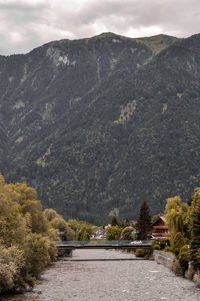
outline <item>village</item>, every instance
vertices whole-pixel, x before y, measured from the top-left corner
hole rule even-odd
[[[147,238],[152,240],[165,239],[170,237],[169,227],[168,226],[166,220],[163,216],[159,215],[152,223],[151,226],[152,230],[152,234],[149,234]],[[91,240],[105,240],[106,238],[106,229],[112,225],[110,224],[107,225],[101,229],[95,229],[92,231],[92,235],[90,237]],[[138,233],[136,230],[133,226],[127,226],[126,228],[132,231],[132,233],[136,238]]]

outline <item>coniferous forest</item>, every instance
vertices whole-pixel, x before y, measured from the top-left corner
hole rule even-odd
[[[120,219],[136,217],[142,199],[147,199],[153,215],[163,211],[168,197],[179,194],[185,202],[189,200],[195,187],[199,187],[199,142],[200,120],[199,112],[200,82],[200,34],[184,39],[177,39],[166,35],[162,35],[141,39],[132,39],[110,33],[106,33],[89,39],[54,41],[37,48],[24,55],[0,56],[0,170],[8,183],[23,182],[35,188],[44,208],[53,208],[67,219],[76,218],[100,225],[108,222],[115,211],[119,212]]]

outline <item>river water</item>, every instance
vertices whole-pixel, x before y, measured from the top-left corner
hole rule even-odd
[[[8,296],[0,297],[1,301],[95,301],[99,300],[104,301],[157,301],[162,300],[179,301],[200,301],[200,288],[197,288],[193,282],[176,276],[162,265],[158,265],[155,261],[141,260],[133,260],[135,255],[123,253],[119,251],[110,251],[101,250],[75,250],[71,259],[75,261],[67,261],[67,258],[56,263],[44,272],[41,279],[31,292],[16,296]],[[100,260],[107,259],[104,261]]]

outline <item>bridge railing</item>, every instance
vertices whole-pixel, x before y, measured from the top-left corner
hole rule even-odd
[[[150,245],[152,244],[152,240],[132,240],[134,241],[126,240],[91,240],[89,241],[55,241],[56,245],[75,245],[131,245]]]

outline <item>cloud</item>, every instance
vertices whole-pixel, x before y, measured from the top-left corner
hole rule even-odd
[[[0,49],[1,54],[23,53],[28,51],[49,41],[66,38],[70,39],[88,37],[105,32],[112,32],[133,37],[146,36],[163,33],[180,37],[185,37],[198,32],[200,27],[200,11],[199,0],[123,0],[125,1],[117,0],[50,0],[0,0],[0,36],[1,40]]]

